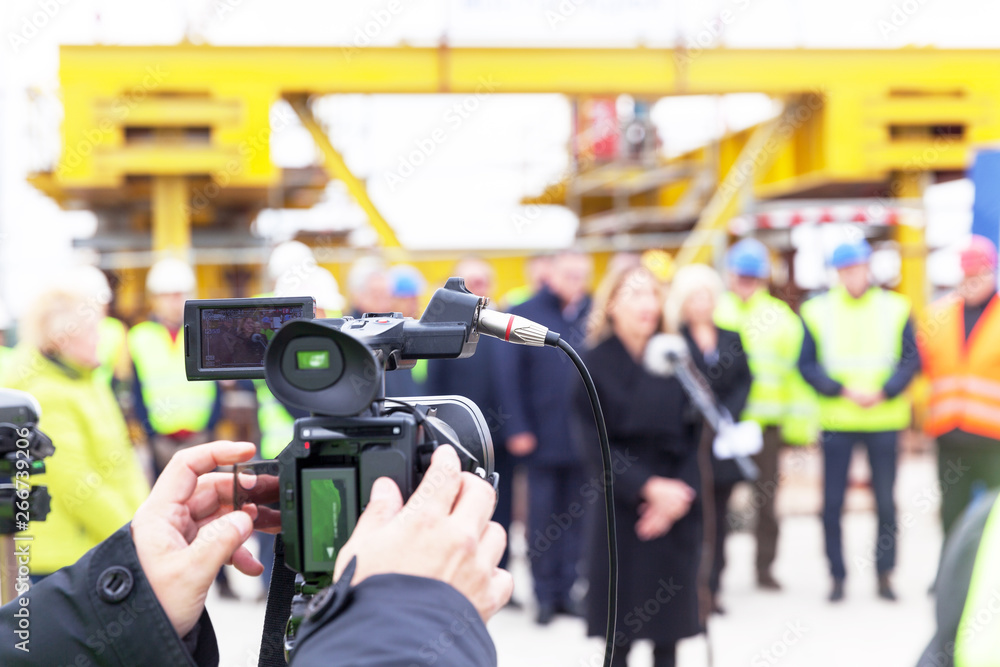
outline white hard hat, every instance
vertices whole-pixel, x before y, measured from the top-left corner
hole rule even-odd
[[[155,263],[148,273],[146,283],[147,290],[152,294],[191,293],[195,291],[196,281],[193,270],[187,263],[175,258],[165,258]]]
[[[306,245],[298,241],[287,241],[276,246],[271,253],[267,267],[268,274],[272,281],[278,281],[282,275],[292,271],[307,269],[315,266],[316,262],[311,249]]]
[[[275,288],[275,296],[279,297],[308,296],[314,299],[317,307],[329,311],[342,311],[346,301],[339,291],[339,286],[334,276],[327,270],[321,267],[315,267],[310,270],[302,272],[287,272],[279,278]]]
[[[375,256],[365,256],[358,259],[352,264],[347,277],[348,283],[348,289],[353,298],[365,291],[373,276],[380,273],[388,273],[388,268],[384,261],[379,257]]]
[[[80,265],[71,269],[65,277],[65,286],[81,293],[100,304],[105,305],[110,303],[112,298],[112,290],[104,272],[95,266],[89,265]]]

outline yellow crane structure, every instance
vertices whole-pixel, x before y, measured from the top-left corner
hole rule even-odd
[[[826,50],[477,48],[223,47],[183,44],[174,46],[61,46],[60,81],[64,114],[61,157],[51,170],[31,175],[31,181],[65,208],[95,210],[109,266],[136,273],[131,285],[141,285],[141,273],[157,255],[195,250],[204,296],[231,294],[231,264],[259,265],[264,251],[250,243],[250,221],[264,207],[309,207],[317,201],[330,178],[340,179],[364,211],[391,258],[405,255],[394,232],[368,196],[364,182],[354,176],[310,110],[310,97],[345,93],[384,94],[477,93],[561,93],[576,99],[623,94],[650,101],[667,96],[762,92],[783,103],[783,113],[766,123],[726,136],[716,144],[655,166],[616,164],[583,169],[529,201],[572,205],[581,216],[581,234],[598,251],[621,247],[620,236],[648,229],[686,231],[679,256],[685,261],[707,259],[716,236],[748,200],[863,197],[915,198],[927,183],[962,175],[976,146],[1000,140],[1000,52],[983,50]],[[323,158],[321,168],[281,169],[272,163],[269,146],[275,102],[286,99],[316,142]],[[919,221],[904,221],[895,232],[903,250],[903,290],[920,302],[925,291],[923,234]],[[502,289],[519,283],[520,252],[497,252]],[[409,253],[434,282],[447,270],[431,254]],[[137,287],[120,302],[126,313],[140,302]]]

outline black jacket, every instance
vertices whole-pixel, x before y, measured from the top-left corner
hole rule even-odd
[[[717,328],[718,336],[716,353],[706,358],[694,340],[688,328],[684,326],[681,332],[685,339],[695,364],[707,380],[718,403],[725,407],[734,420],[738,420],[745,407],[752,381],[752,377],[740,336],[737,332],[725,329]],[[730,485],[742,480],[743,476],[735,461],[716,459],[713,454],[712,461],[713,479],[716,486]]]
[[[613,336],[581,355],[593,377],[606,420],[612,456],[619,567],[617,641],[624,642],[650,638],[656,643],[670,643],[701,632],[698,616],[697,577],[702,538],[702,523],[698,453],[701,419],[695,414],[678,379],[652,376],[633,360],[617,337]],[[593,415],[585,390],[581,385],[574,398],[574,426],[588,456],[590,482],[581,490],[580,501],[593,509],[589,513],[593,518],[587,549],[590,585],[587,596],[588,634],[603,636],[607,612],[608,549],[603,499],[603,474]],[[649,541],[640,541],[635,532],[643,484],[653,475],[682,480],[699,492],[688,513],[674,524],[666,535]]]
[[[531,464],[537,466],[579,465],[578,446],[569,439],[571,399],[574,389],[583,386],[577,370],[567,357],[561,351],[516,345],[508,345],[500,351],[500,404],[504,407],[506,435],[514,435],[524,432],[532,432],[538,440],[537,448],[529,458]],[[564,313],[558,297],[544,287],[538,294],[510,311],[561,334],[562,338],[578,349],[583,343],[590,304],[588,299],[572,313]]]
[[[144,576],[127,525],[68,567],[62,569],[35,585],[23,597],[30,601],[24,606],[19,598],[0,608],[0,665],[88,665],[134,667],[216,666],[220,662],[215,634],[206,610],[193,631],[183,640],[177,636]],[[436,580],[400,575],[375,575],[353,587],[349,586],[353,565],[301,626],[292,666],[328,665],[333,655],[339,664],[366,667],[415,664],[496,666],[495,648],[481,619],[470,601],[449,585]],[[28,609],[27,653],[16,646],[26,638],[17,634],[22,627],[20,609]]]
[[[27,593],[0,608],[0,665],[98,665],[112,667],[217,665],[219,661],[217,642],[208,614],[204,612],[194,630],[183,640],[178,637],[143,574],[127,524],[83,556],[73,565],[61,569],[31,587]],[[16,647],[26,636],[16,634],[23,624],[16,615],[20,609],[28,609],[27,653]]]

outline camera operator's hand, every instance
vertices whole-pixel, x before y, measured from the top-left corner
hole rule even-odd
[[[353,556],[357,556],[357,564],[352,583],[356,584],[372,575],[393,573],[437,579],[451,585],[469,599],[485,622],[509,600],[514,587],[510,573],[497,567],[506,546],[506,533],[500,525],[490,520],[495,504],[495,493],[488,483],[470,473],[461,472],[459,459],[454,449],[446,445],[438,448],[421,483],[404,508],[399,488],[388,478],[379,478],[373,486],[370,501],[337,559],[334,579],[338,578]]]
[[[252,517],[244,511],[233,511],[233,478],[231,473],[212,473],[216,467],[246,461],[253,457],[255,450],[253,443],[218,441],[178,451],[159,477],[148,498],[137,511],[131,523],[132,536],[143,572],[179,637],[183,637],[194,627],[202,613],[209,588],[223,564],[230,563],[246,574],[257,577],[264,568],[242,544],[252,535]]]

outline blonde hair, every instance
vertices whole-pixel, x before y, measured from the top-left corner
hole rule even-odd
[[[609,338],[613,332],[612,316],[616,301],[619,297],[627,298],[629,293],[637,287],[647,284],[652,285],[657,293],[657,302],[662,304],[664,300],[665,287],[648,268],[640,265],[623,264],[606,273],[595,292],[593,303],[588,322],[586,343],[592,347]]]
[[[44,353],[60,352],[68,339],[76,337],[84,327],[91,326],[95,327],[103,315],[93,305],[89,296],[82,291],[60,286],[47,289],[36,298],[21,323],[20,332],[23,340]]]
[[[667,331],[673,333],[677,333],[684,322],[684,307],[690,297],[695,293],[703,289],[708,289],[716,303],[725,288],[719,273],[709,266],[704,264],[693,264],[680,268],[674,276],[669,293],[664,304],[664,318]]]

